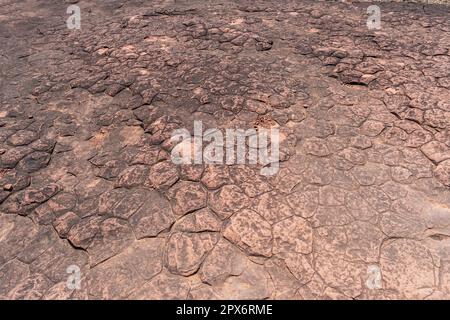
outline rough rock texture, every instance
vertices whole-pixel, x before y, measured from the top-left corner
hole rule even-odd
[[[370,31],[366,25],[368,3],[300,1],[163,0],[97,1],[5,1],[0,6],[0,298],[10,299],[450,299],[450,9],[446,6],[380,2],[382,29]],[[273,176],[261,176],[259,165],[175,165],[170,159],[172,131],[185,128],[192,132],[194,120],[202,120],[204,129],[277,127],[280,131],[280,170]],[[69,30],[66,25],[68,3],[77,3],[81,9],[81,30]]]

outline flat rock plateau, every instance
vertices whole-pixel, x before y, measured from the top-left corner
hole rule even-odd
[[[367,25],[369,3],[301,1],[136,1],[100,1],[0,0],[0,299],[450,299],[450,6],[415,3],[374,3],[381,8],[381,29],[371,30]],[[175,129],[192,128],[194,121],[202,121],[204,129],[276,127],[280,133],[280,169],[274,176],[263,176],[256,165],[175,165],[171,160],[171,135]],[[68,7],[75,4],[81,8],[81,29],[67,28]]]

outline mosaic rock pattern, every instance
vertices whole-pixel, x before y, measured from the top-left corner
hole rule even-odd
[[[0,6],[0,297],[7,299],[396,299],[450,298],[450,9],[444,6],[381,2],[382,30],[369,30],[366,26],[368,4],[301,1],[108,1],[3,1]],[[281,130],[280,169],[275,176],[261,176],[258,165],[175,165],[170,161],[171,135],[176,128],[192,129],[194,120],[202,120],[204,129],[277,127]],[[66,7],[74,2],[81,7],[81,31],[66,28]]]

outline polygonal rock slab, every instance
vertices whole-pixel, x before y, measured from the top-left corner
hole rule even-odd
[[[319,206],[314,215],[310,220],[314,227],[325,226],[335,226],[344,225],[349,223],[354,220],[349,210],[344,206]]]
[[[304,143],[303,147],[305,150],[306,154],[310,154],[312,155],[321,157],[326,156],[330,154],[330,152],[327,145],[326,140],[313,137],[314,138],[308,138]]]
[[[172,228],[173,231],[192,232],[215,231],[215,232],[220,231],[222,225],[222,221],[220,221],[212,211],[204,207],[203,209],[196,211],[185,216],[178,220]]]
[[[30,173],[37,171],[47,166],[51,158],[50,154],[46,152],[42,152],[38,151],[39,152],[34,152],[26,156],[21,160],[18,163],[16,168],[19,170],[24,171]]]
[[[173,213],[168,200],[157,191],[156,190],[152,190],[145,193],[146,197],[146,200],[137,211],[129,220],[136,236],[139,239],[146,237],[154,237],[171,226],[175,220]]]
[[[55,232],[52,227],[48,226],[40,228],[38,232],[32,239],[28,245],[16,256],[21,261],[29,264],[33,261],[54,244],[58,240],[58,236]]]
[[[42,298],[42,300],[69,300],[71,297],[74,291],[74,289],[69,289],[65,280],[56,284],[50,287],[45,293]]]
[[[450,187],[450,160],[446,160],[446,161],[441,162],[437,167],[434,172],[435,177],[442,183],[446,186]]]
[[[251,197],[255,197],[271,190],[272,186],[260,175],[258,171],[246,165],[236,165],[238,166],[233,166],[230,170],[231,177],[237,186],[241,188],[247,196]]]
[[[78,223],[79,223],[80,219],[74,212],[67,212],[57,218],[53,221],[53,225],[60,237],[65,238],[72,227]]]
[[[327,159],[319,158],[309,164],[308,168],[305,170],[304,175],[305,178],[308,183],[316,185],[327,185],[331,183],[334,177],[335,171],[331,165],[330,161]]]
[[[344,205],[347,192],[344,190],[340,188],[332,186],[324,186],[319,189],[319,204],[325,206],[333,206]]]
[[[6,212],[19,214],[22,215],[27,215],[29,211],[37,207],[55,195],[59,191],[59,187],[54,184],[50,184],[42,187],[36,188],[28,188],[24,190],[18,192],[10,196],[6,201],[2,203],[2,207]]]
[[[150,170],[147,184],[155,188],[165,190],[169,188],[177,181],[179,176],[178,171],[176,165],[169,161],[162,161],[152,166]]]
[[[127,264],[134,268],[142,279],[149,280],[161,271],[164,246],[166,242],[164,239],[154,238],[146,238],[135,242],[119,255],[117,259],[125,260]]]
[[[319,198],[319,193],[317,189],[309,189],[307,190],[296,190],[287,196],[287,200],[292,209],[295,215],[300,216],[304,218],[308,218],[314,215],[315,211],[317,210]]]
[[[230,182],[229,170],[228,166],[208,165],[205,170],[201,179],[201,182],[209,189],[216,189]]]
[[[301,253],[306,254],[311,252],[312,248],[313,235],[311,226],[309,224],[306,220],[300,217],[295,216],[283,220],[273,225],[273,254],[282,253]]]
[[[268,273],[263,266],[247,260],[247,264],[245,269],[239,275],[226,278],[223,282],[213,287],[202,285],[190,291],[190,293],[194,299],[253,299],[257,300],[261,299],[265,299],[271,296],[274,289],[273,283]]]
[[[2,280],[0,283],[0,292],[5,295],[9,293],[9,291],[13,290],[21,281],[29,275],[29,269],[26,264],[14,259],[4,264],[0,268],[0,277]]]
[[[417,241],[406,239],[398,239],[383,246],[381,250],[380,263],[383,279],[384,289],[397,291],[401,297],[408,299],[422,299],[432,293],[436,285],[435,280],[435,263],[431,254],[426,248]]]
[[[203,282],[211,284],[220,283],[230,276],[236,276],[242,273],[246,267],[248,258],[237,248],[225,239],[221,238],[217,244],[205,260],[201,267],[199,273]]]
[[[148,166],[142,165],[136,165],[127,168],[120,174],[116,183],[116,187],[122,187],[129,188],[143,185],[147,179],[149,170]]]
[[[0,167],[5,168],[14,168],[19,161],[27,155],[33,152],[32,148],[21,146],[9,149],[4,153],[0,156]]]
[[[169,240],[166,254],[167,258],[167,267],[172,273],[187,276],[192,274],[197,271],[205,256],[214,247],[220,236],[216,233],[205,232],[199,233],[176,233],[172,234]]]
[[[371,163],[369,162],[364,165],[354,167],[351,171],[351,173],[356,180],[360,185],[366,186],[370,186],[376,184],[380,184],[390,180],[389,173],[389,167],[381,164]]]
[[[175,215],[180,216],[184,215],[188,213],[202,208],[206,206],[206,194],[205,192],[199,183],[182,181],[174,185],[168,192],[168,196],[172,205],[172,208]]]
[[[75,190],[78,197],[84,199],[93,197],[97,197],[101,194],[111,189],[112,189],[111,183],[103,179],[99,178],[93,179],[89,178],[82,181],[76,185]]]
[[[53,283],[50,280],[44,276],[40,274],[34,274],[22,280],[15,288],[10,291],[8,295],[8,299],[15,300],[39,300]]]
[[[120,254],[93,268],[85,280],[81,284],[82,288],[87,288],[90,296],[94,298],[109,299],[122,299],[128,297],[132,292],[141,288],[145,281],[149,280],[161,271],[162,267],[162,259],[164,240],[160,239],[143,239],[136,242]]]
[[[260,215],[270,223],[274,223],[284,219],[293,215],[294,210],[288,205],[285,199],[281,196],[274,192],[270,192],[264,194],[259,197],[256,204],[254,208]]]
[[[222,219],[226,219],[234,213],[249,205],[250,200],[243,192],[240,188],[234,185],[225,185],[219,190],[211,194],[208,199],[208,202],[212,210]]]
[[[269,273],[274,285],[274,290],[272,298],[279,299],[293,299],[297,291],[301,285],[289,270],[285,263],[281,258],[273,257],[265,263],[265,267],[268,273]]]
[[[77,203],[77,199],[75,195],[71,193],[63,192],[57,194],[49,200],[46,204],[48,204],[48,205],[51,210],[57,217],[66,212],[73,209],[76,205]]]
[[[33,261],[30,266],[30,270],[33,272],[41,273],[54,282],[65,281],[68,275],[67,270],[68,267],[74,265],[79,267],[83,276],[87,269],[87,262],[88,258],[86,252],[74,249],[66,240],[59,240],[47,250]]]
[[[190,284],[188,279],[182,276],[174,275],[167,272],[162,272],[151,280],[143,285],[134,292],[129,298],[137,300],[173,300],[186,299],[190,289]]]
[[[390,208],[391,203],[390,199],[383,191],[378,188],[374,187],[369,187],[365,188],[361,188],[359,191],[359,194],[361,198],[365,199],[366,202],[379,213],[382,213],[386,211]]]
[[[35,132],[27,130],[20,130],[8,138],[8,143],[9,143],[14,146],[18,146],[27,145],[29,144],[38,138],[37,134]]]
[[[450,159],[450,147],[449,147],[445,144],[441,142],[435,141],[431,141],[420,148],[423,153],[432,161],[436,163],[439,163],[445,160]]]
[[[302,285],[308,283],[311,279],[315,273],[315,271],[313,268],[311,258],[305,255],[301,254],[291,253],[287,254],[283,256],[286,266],[289,270]]]
[[[272,233],[270,224],[254,211],[248,209],[244,209],[231,217],[229,223],[224,232],[224,237],[237,245],[245,251],[252,255],[258,255],[270,257],[272,253]]]
[[[316,270],[322,278],[327,284],[343,293],[348,297],[355,297],[361,294],[363,289],[362,284],[366,274],[367,268],[365,263],[349,261],[341,255],[335,253],[319,252],[315,261]]]
[[[393,203],[391,211],[383,213],[380,223],[382,229],[384,233],[391,237],[409,237],[420,236],[427,228],[426,217],[423,210],[423,199],[418,199],[414,195],[401,199],[397,200]]]
[[[100,225],[104,218],[96,216],[92,216],[81,220],[73,226],[71,228],[67,235],[67,239],[76,247],[87,249],[93,240],[99,229]]]
[[[376,225],[366,222],[356,221],[347,225],[339,226],[330,226],[317,228],[315,233],[314,242],[314,251],[321,253],[328,252],[331,254],[339,255],[350,261],[363,261],[367,263],[376,263],[378,259],[380,247],[385,237]]]
[[[31,243],[38,231],[38,229],[34,223],[29,219],[24,217],[9,215],[0,215],[0,266],[19,254]]]
[[[119,253],[131,244],[134,240],[134,235],[128,223],[124,220],[116,218],[110,218],[103,221],[98,232],[87,250],[89,254],[90,265],[93,266]]]
[[[99,214],[109,215],[121,218],[127,219],[135,213],[143,204],[147,199],[148,191],[144,189],[134,189],[130,190],[125,188],[119,188],[103,193],[100,197],[98,207]]]

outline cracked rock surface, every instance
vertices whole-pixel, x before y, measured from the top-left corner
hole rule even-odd
[[[0,5],[0,299],[450,299],[450,8],[446,6],[381,2],[381,30],[369,30],[366,25],[368,4],[301,1],[99,1],[81,1],[81,30],[68,30],[66,8],[75,1],[2,1]],[[183,128],[192,131],[194,120],[202,120],[204,129],[276,127],[280,130],[280,170],[273,176],[261,176],[258,165],[175,165],[170,158],[172,131]],[[80,276],[79,287],[66,286],[74,266]]]

